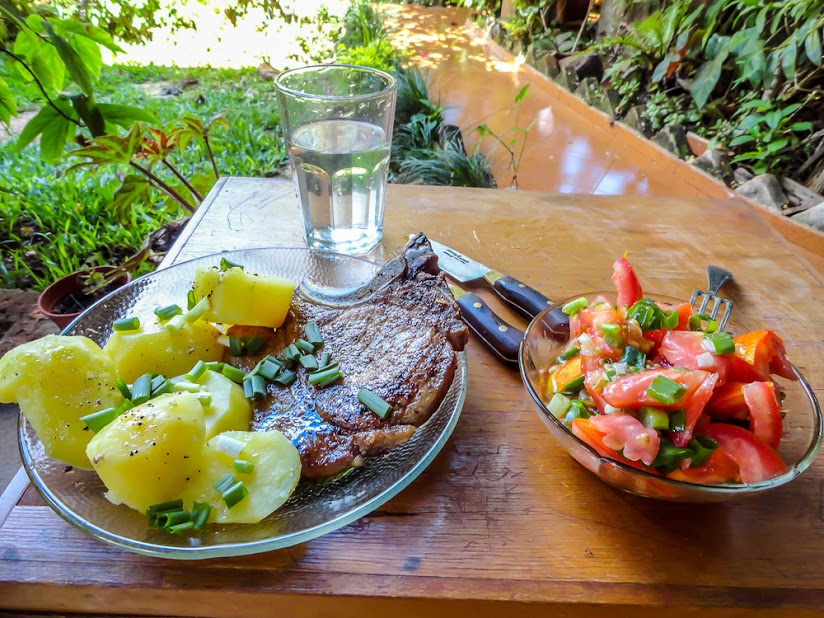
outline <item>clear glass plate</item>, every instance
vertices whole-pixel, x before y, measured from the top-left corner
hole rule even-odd
[[[93,471],[69,470],[64,465],[47,457],[34,431],[21,415],[19,427],[19,444],[24,466],[34,486],[49,505],[64,519],[97,539],[134,552],[167,558],[194,559],[251,554],[294,545],[333,531],[378,508],[410,484],[431,462],[446,442],[457,423],[466,396],[467,368],[465,353],[459,353],[456,375],[441,406],[409,441],[383,456],[368,458],[365,465],[333,480],[315,483],[303,481],[286,504],[260,523],[252,525],[210,525],[207,530],[184,536],[177,536],[148,528],[145,516],[127,507],[114,505],[104,498],[105,487]],[[297,248],[273,248],[228,252],[196,259],[151,274],[136,280],[102,300],[83,314],[63,332],[68,335],[85,335],[103,345],[112,332],[111,324],[119,318],[135,315],[149,320],[155,307],[184,302],[197,265],[218,265],[221,257],[243,264],[250,271],[281,276],[296,281],[307,280],[320,287],[355,287],[372,278],[379,268],[376,264],[348,256]]]

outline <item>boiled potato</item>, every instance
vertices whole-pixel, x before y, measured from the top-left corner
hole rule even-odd
[[[122,503],[142,512],[152,505],[180,498],[187,484],[201,466],[205,428],[203,408],[196,395],[189,393],[172,393],[162,395],[127,411],[97,433],[87,446],[86,454],[108,490],[107,499],[116,504]]]
[[[283,324],[292,301],[295,284],[276,276],[254,274],[235,267],[224,270],[202,267],[197,269],[194,280],[194,293],[197,300],[207,297],[211,306],[204,316],[208,320],[222,323],[277,328]]]
[[[0,402],[17,402],[28,421],[36,431],[48,456],[70,465],[88,469],[92,466],[86,455],[86,448],[93,435],[79,419],[88,414],[121,404],[124,398],[116,386],[116,375],[113,363],[97,344],[85,337],[49,335],[38,340],[26,343],[12,350],[0,359]]]
[[[205,423],[205,439],[208,440],[220,433],[231,430],[248,431],[251,421],[252,409],[242,387],[221,374],[211,371],[206,371],[197,382],[205,388],[211,395],[211,405],[204,407]]]
[[[282,433],[274,430],[266,432],[247,432],[229,431],[214,437],[205,445],[200,470],[184,495],[184,506],[189,509],[194,501],[207,503],[214,507],[208,521],[220,523],[256,523],[268,516],[284,503],[292,493],[300,477],[301,465],[297,449]],[[212,486],[230,473],[239,481],[244,483],[249,492],[247,496],[230,509]],[[234,458],[217,448],[222,435],[243,442],[245,446],[237,458],[252,463],[254,467],[251,473],[239,473],[233,469]]]
[[[114,362],[118,375],[130,383],[145,373],[161,374],[169,377],[185,373],[191,369],[198,360],[209,361],[217,361],[221,359],[225,348],[217,342],[220,332],[211,324],[202,320],[198,320],[191,324],[185,324],[179,331],[171,332],[156,321],[149,322],[136,331],[114,332],[103,349]]]

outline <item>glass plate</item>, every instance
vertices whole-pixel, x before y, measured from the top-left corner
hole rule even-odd
[[[166,558],[194,559],[251,554],[294,545],[333,531],[376,509],[409,485],[431,462],[446,442],[457,423],[465,398],[467,383],[467,365],[464,353],[458,353],[458,367],[452,385],[438,410],[407,442],[384,455],[367,459],[365,465],[328,482],[302,482],[288,502],[261,523],[246,525],[210,525],[207,530],[184,536],[173,535],[148,528],[145,516],[123,505],[115,506],[104,498],[105,487],[93,471],[68,470],[65,465],[46,457],[34,431],[21,415],[19,427],[19,444],[24,466],[33,484],[48,504],[64,519],[97,539],[134,552]],[[116,319],[134,315],[150,320],[154,307],[184,302],[197,266],[218,264],[221,257],[243,264],[249,271],[277,275],[295,281],[308,280],[317,286],[354,287],[372,278],[379,268],[376,264],[347,256],[298,248],[271,248],[228,252],[196,259],[141,277],[102,300],[79,317],[63,333],[69,335],[85,335],[103,345],[112,332],[111,325]]]

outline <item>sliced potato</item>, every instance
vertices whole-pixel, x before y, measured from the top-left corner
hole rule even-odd
[[[223,375],[212,371],[206,371],[198,381],[211,395],[211,404],[204,408],[206,433],[204,438],[208,440],[220,433],[231,430],[248,431],[251,422],[252,410],[249,400],[245,397],[243,388]]]
[[[104,350],[112,360],[119,376],[130,383],[145,373],[161,374],[168,377],[183,374],[190,370],[198,360],[209,361],[217,361],[221,359],[225,348],[217,342],[220,332],[211,324],[201,319],[191,324],[185,324],[179,331],[171,332],[156,321],[149,322],[136,331],[114,332],[105,345]]]
[[[94,468],[108,489],[107,498],[115,504],[122,503],[142,512],[152,505],[180,498],[189,480],[195,475],[201,464],[205,431],[203,408],[196,395],[189,393],[172,393],[159,396],[126,412],[104,428],[89,442],[86,453]]]
[[[0,359],[0,402],[18,402],[22,412],[36,432],[48,456],[70,465],[89,469],[91,465],[86,455],[86,446],[94,435],[79,418],[88,414],[118,405],[125,400],[115,385],[116,375],[113,363],[97,344],[85,337],[49,335],[40,339],[18,346]]]
[[[214,437],[206,444],[199,473],[192,481],[184,495],[184,506],[190,509],[193,501],[209,503],[213,508],[209,521],[220,523],[258,523],[285,503],[294,490],[300,477],[301,465],[297,449],[282,433],[274,430],[266,432],[247,432],[229,431]],[[236,480],[243,482],[250,493],[230,510],[213,485],[228,474],[232,474]],[[250,474],[239,473],[232,468],[235,457],[217,449],[222,435],[245,443],[243,449],[237,458],[251,463],[254,467]]]
[[[222,271],[215,267],[211,268],[200,267],[196,272],[194,280],[194,293],[197,300],[207,297],[211,306],[204,316],[206,319],[222,323],[277,328],[283,324],[289,309],[295,287],[294,283],[276,276],[250,273],[240,268],[229,268]]]

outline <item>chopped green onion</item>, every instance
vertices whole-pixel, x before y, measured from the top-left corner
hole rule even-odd
[[[208,370],[213,371],[218,373],[222,373],[223,368],[225,364],[219,361],[210,361],[205,363]]]
[[[203,360],[199,360],[189,372],[184,375],[186,379],[192,382],[197,382],[205,373],[208,369],[207,365]]]
[[[170,533],[176,534],[180,534],[189,531],[195,528],[194,523],[190,518],[190,520],[174,525],[164,527],[164,530]]]
[[[578,399],[571,400],[571,406],[569,411],[564,419],[564,424],[569,424],[573,419],[578,418],[587,419],[591,417],[592,415],[587,407]]]
[[[317,360],[314,356],[308,355],[302,355],[299,359],[300,364],[305,368],[310,370],[310,371],[318,369],[319,366]]]
[[[181,509],[179,510],[169,510],[156,513],[155,522],[156,527],[166,529],[188,522],[191,523],[191,517],[190,513]]]
[[[718,325],[716,321],[706,314],[696,314],[689,317],[689,327],[691,331],[703,331],[706,333],[711,333],[717,331]]]
[[[225,271],[231,268],[238,268],[244,271],[244,266],[230,261],[225,258],[221,258],[219,270],[221,271]]]
[[[147,516],[166,511],[171,511],[182,510],[183,506],[183,500],[180,499],[170,501],[149,506],[146,512]]]
[[[589,301],[585,297],[581,297],[566,304],[562,307],[562,312],[567,315],[571,317],[576,315],[580,310],[585,308],[589,305]]]
[[[113,323],[113,330],[116,332],[127,332],[139,330],[140,326],[140,322],[139,318],[135,316],[136,317],[130,317],[117,320]]]
[[[320,357],[318,364],[319,368],[325,368],[329,366],[330,362],[331,356],[329,352],[323,352]]]
[[[173,317],[163,325],[164,329],[170,332],[177,332],[187,323],[182,315],[178,315]]]
[[[291,344],[283,350],[283,355],[285,359],[292,361],[297,361],[301,355],[300,351],[295,344]]]
[[[708,436],[698,435],[689,442],[689,447],[694,450],[690,467],[700,467],[704,465],[712,454],[718,447],[718,443],[713,439]]]
[[[306,340],[314,346],[323,345],[323,338],[321,334],[320,329],[316,321],[312,320],[306,324],[304,328],[304,332],[306,336]]]
[[[623,354],[622,361],[627,363],[627,365],[641,369],[645,368],[646,356],[640,349],[627,344]]]
[[[585,377],[584,373],[576,378],[564,385],[563,391],[565,392],[574,393],[580,391],[584,385]]]
[[[324,388],[330,385],[339,379],[343,377],[342,373],[339,370],[335,369],[335,371],[326,377],[322,379],[315,384],[318,388]]]
[[[202,317],[211,307],[210,303],[207,297],[204,297],[196,303],[193,307],[183,314],[184,320],[188,323],[193,323]]]
[[[126,382],[121,378],[116,378],[116,386],[125,399],[131,400],[132,396],[131,392]]]
[[[686,388],[680,384],[663,375],[657,375],[647,389],[647,394],[654,399],[666,405],[673,405],[685,394]]]
[[[234,476],[230,473],[228,473],[213,485],[214,489],[218,491],[221,495],[222,494],[236,483]]]
[[[283,365],[279,362],[275,362],[265,359],[258,363],[254,370],[250,373],[253,375],[259,375],[269,380],[273,380]]]
[[[285,386],[289,386],[295,381],[296,377],[296,373],[292,371],[286,369],[282,369],[273,381],[278,384]]]
[[[239,473],[246,474],[251,474],[254,470],[254,464],[248,461],[236,459],[233,463],[232,466],[235,471]]]
[[[601,331],[604,333],[604,340],[613,347],[617,347],[624,344],[624,339],[622,333],[622,329],[620,325],[616,324],[605,323],[600,326]]]
[[[173,383],[173,390],[179,392],[199,393],[201,390],[201,386],[198,384],[184,380],[180,380]]]
[[[207,407],[211,405],[212,401],[212,395],[208,391],[203,390],[196,394],[198,399],[202,406]]]
[[[705,334],[703,342],[705,348],[714,353],[720,355],[734,353],[736,349],[732,338],[729,333],[722,332],[720,333]]]
[[[314,345],[305,340],[301,338],[294,343],[297,349],[306,354],[311,354],[314,350]]]
[[[224,434],[219,434],[218,438],[215,444],[215,448],[219,451],[231,456],[233,459],[237,459],[245,447],[246,443],[242,441]]]
[[[679,409],[672,412],[669,416],[669,431],[678,432],[686,431],[686,413],[684,409]]]
[[[153,374],[146,373],[139,377],[132,386],[132,401],[135,405],[139,405],[149,400],[151,398]]]
[[[571,402],[569,398],[560,393],[555,393],[549,402],[548,407],[549,411],[557,418],[565,417],[571,406]]]
[[[254,395],[253,389],[251,381],[251,378],[247,378],[243,380],[243,384],[244,396],[248,399],[252,399]]]
[[[192,289],[187,292],[187,310],[191,310],[195,305],[197,301],[196,302],[196,298],[194,290]]]
[[[316,371],[309,374],[308,381],[310,385],[319,386],[334,375],[333,381],[341,377],[341,373],[338,367],[335,365],[327,368],[321,371]]]
[[[669,430],[670,426],[670,418],[666,411],[651,407],[642,407],[639,412],[639,419],[644,427],[664,431]]]
[[[358,393],[357,397],[360,402],[381,418],[384,419],[390,414],[393,409],[393,406],[372,392],[365,388],[361,388]]]
[[[254,355],[261,351],[265,346],[264,342],[261,337],[257,335],[252,336],[247,338],[243,341],[246,353]]]
[[[557,357],[557,362],[563,362],[579,355],[581,350],[577,347],[573,346],[565,351]]]
[[[681,448],[677,447],[667,438],[661,437],[659,449],[655,459],[650,466],[653,468],[660,468],[665,472],[670,472],[674,470],[678,467],[678,462],[693,455],[693,451],[688,448]]]
[[[263,377],[259,375],[251,375],[248,379],[244,380],[244,388],[246,383],[251,384],[252,393],[250,398],[257,400],[264,398],[266,395],[266,383]]]
[[[174,392],[174,384],[168,379],[163,376],[157,376],[152,382],[152,386],[151,397],[153,398],[159,395]]]
[[[160,322],[166,322],[175,316],[181,314],[183,311],[181,307],[176,304],[166,306],[154,308],[154,312]]]
[[[663,312],[662,327],[666,330],[673,330],[677,328],[680,322],[680,318],[679,314],[677,310],[666,310]]]
[[[222,494],[223,499],[229,509],[233,508],[238,503],[249,495],[249,492],[245,485],[242,481],[238,481]]]
[[[230,335],[229,340],[229,344],[230,354],[233,356],[242,356],[245,351],[245,347],[241,339]]]
[[[200,530],[204,528],[212,511],[212,507],[207,503],[194,502],[192,507],[191,516],[194,528]]]
[[[224,364],[221,372],[224,376],[237,383],[240,384],[243,380],[246,374],[242,370],[228,364]]]
[[[110,423],[120,416],[125,410],[119,406],[117,407],[111,407],[80,417],[80,421],[84,423],[92,432],[97,433]]]
[[[230,347],[230,340],[231,338],[227,335],[220,335],[216,340],[216,342],[220,345],[224,347]]]

